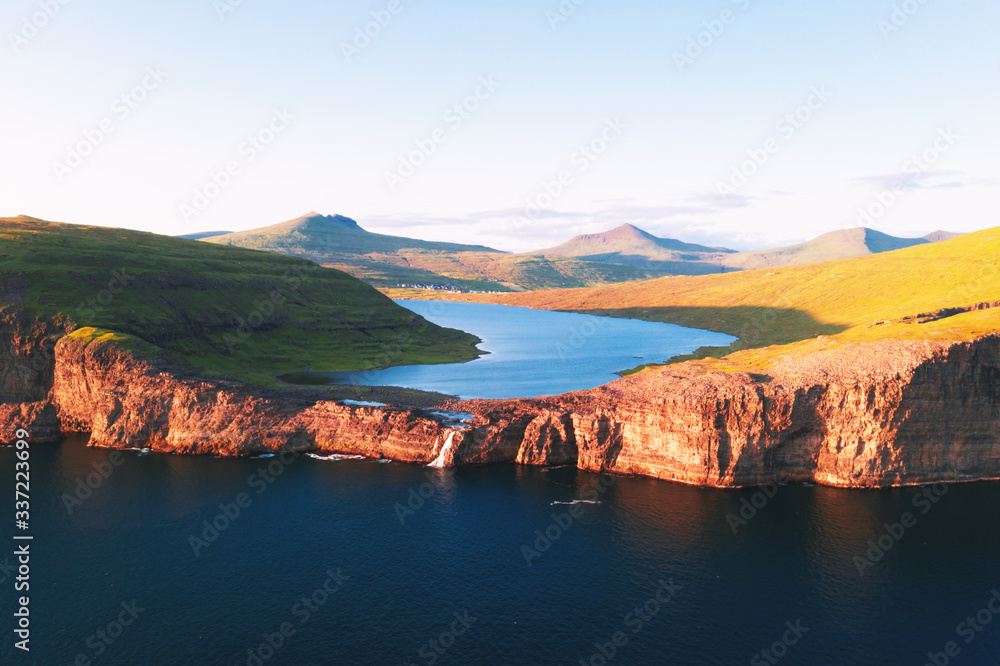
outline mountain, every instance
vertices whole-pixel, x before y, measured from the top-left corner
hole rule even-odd
[[[365,230],[353,219],[339,215],[321,215],[314,211],[293,220],[261,228],[206,238],[207,242],[297,255],[310,258],[320,263],[326,263],[347,255],[365,255],[379,253],[392,253],[404,250],[417,250],[443,252],[471,252],[500,253],[500,251],[483,246],[416,240],[409,238],[373,233]]]
[[[0,311],[58,324],[64,334],[76,328],[81,336],[113,337],[166,357],[182,369],[210,376],[226,375],[259,384],[274,384],[273,373],[310,369],[362,370],[387,365],[466,360],[478,356],[473,335],[433,325],[392,302],[372,287],[340,271],[324,268],[302,259],[129,230],[56,223],[24,217],[0,218]],[[0,387],[7,368],[0,367]],[[411,335],[417,325],[421,335]]]
[[[668,238],[660,238],[629,223],[603,233],[579,235],[558,246],[534,252],[511,254],[482,246],[426,241],[368,232],[350,217],[310,213],[293,220],[254,230],[203,237],[205,242],[300,256],[346,272],[377,287],[395,287],[399,285],[452,286],[467,290],[508,291],[597,286],[674,275],[700,275],[761,268],[773,268],[881,253],[953,237],[946,232],[936,232],[925,238],[900,238],[862,227],[831,232],[809,241],[788,247],[748,252],[694,244]]]
[[[339,215],[322,215],[312,212],[293,220],[262,228],[206,238],[205,242],[294,255],[311,259],[323,265],[338,268],[377,287],[392,287],[402,284],[433,285],[449,285],[472,290],[512,290],[593,286],[662,276],[659,271],[642,268],[566,258],[508,254],[489,247],[417,240],[368,232],[353,219]]]
[[[606,232],[580,235],[558,246],[532,253],[536,255],[550,257],[568,257],[604,263],[638,266],[671,274],[701,274],[722,272],[722,258],[736,251],[723,248],[709,247],[687,243],[677,240],[657,237],[631,224],[626,224]]]
[[[773,345],[808,344],[820,350],[855,341],[971,340],[1000,330],[1000,271],[995,260],[1000,252],[1000,227],[967,234],[941,243],[924,243],[890,252],[869,253],[865,256],[787,267],[773,271],[762,270],[716,275],[679,277],[586,289],[461,296],[455,298],[527,307],[646,319],[729,333],[741,338],[732,348],[701,350],[701,354],[725,355],[741,348],[747,352],[726,357],[726,363],[709,367],[725,371],[737,369],[766,376],[768,364],[782,358],[800,359],[799,348]],[[807,375],[811,367],[803,360],[798,371]]]
[[[932,243],[945,241],[953,239],[964,234],[939,230],[921,237],[924,239]]]
[[[776,249],[740,253],[726,257],[724,262],[727,267],[742,270],[747,270],[797,265],[877,254],[928,243],[928,240],[921,238],[899,238],[867,228],[855,228],[830,232],[804,243]]]
[[[201,240],[207,238],[229,234],[234,233],[229,231],[209,231],[203,232],[175,236],[178,238],[193,240]]]
[[[829,232],[807,242],[787,247],[747,252],[737,252],[729,249],[691,244],[672,239],[660,238],[630,224],[626,224],[605,233],[580,235],[561,245],[535,253],[544,256],[570,256],[585,260],[642,267],[678,275],[696,275],[724,272],[728,270],[747,270],[795,265],[882,253],[922,244],[950,239],[959,235],[939,231],[922,238],[899,238],[867,228],[848,229]]]

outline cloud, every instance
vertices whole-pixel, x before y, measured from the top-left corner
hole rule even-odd
[[[524,208],[508,208],[477,211],[458,216],[410,215],[366,216],[361,225],[374,231],[404,234],[412,230],[423,238],[437,240],[453,240],[458,234],[466,241],[523,251],[533,251],[559,244],[578,234],[602,232],[626,224],[633,224],[658,236],[679,238],[686,241],[714,245],[726,245],[727,240],[738,240],[741,246],[748,238],[736,239],[711,221],[713,217],[731,210],[750,207],[756,201],[755,197],[710,193],[679,196],[673,203],[652,206],[635,204],[630,200],[600,200],[592,211],[539,209],[526,212]]]
[[[867,185],[871,185],[881,190],[904,191],[950,189],[968,187],[992,186],[998,183],[995,179],[969,178],[965,172],[952,170],[936,170],[919,173],[911,173],[903,172],[863,177],[851,179],[852,183]]]

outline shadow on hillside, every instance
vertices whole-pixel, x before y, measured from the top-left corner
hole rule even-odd
[[[696,254],[680,255],[684,260],[673,261],[652,259],[642,255],[635,255],[612,253],[596,254],[573,257],[582,260],[631,266],[637,268],[664,273],[668,275],[688,275],[692,276],[736,272],[732,269],[728,269],[721,263],[709,261],[702,261]]]
[[[670,323],[689,327],[725,333],[740,338],[729,347],[704,347],[690,357],[718,356],[745,349],[751,349],[790,343],[814,338],[821,335],[835,335],[845,330],[845,326],[819,322],[810,315],[799,310],[777,308],[738,306],[734,307],[659,307],[575,310],[580,313]]]

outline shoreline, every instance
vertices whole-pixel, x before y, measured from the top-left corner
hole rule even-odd
[[[537,466],[573,465],[586,471],[655,478],[706,487],[751,487],[773,482],[803,482],[836,487],[876,488],[1000,479],[1000,401],[1000,336],[993,334],[970,341],[901,341],[845,344],[783,359],[764,376],[735,371],[722,372],[693,361],[652,368],[594,389],[541,398],[502,400],[458,400],[451,396],[386,387],[260,388],[230,380],[213,380],[177,372],[161,359],[148,358],[109,339],[60,338],[37,375],[30,372],[31,352],[13,359],[23,365],[6,374],[7,390],[20,377],[20,401],[0,402],[0,436],[6,439],[13,427],[28,427],[35,442],[54,441],[69,433],[90,432],[90,445],[106,448],[147,448],[160,453],[245,457],[289,451],[352,455],[450,467],[510,462]],[[30,350],[41,344],[8,328],[0,331],[14,349]],[[433,413],[437,410],[473,413],[471,424]],[[377,406],[343,404],[354,398],[387,403]]]

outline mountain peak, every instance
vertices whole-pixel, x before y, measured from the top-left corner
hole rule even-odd
[[[637,227],[630,223],[626,223],[606,233],[609,236],[615,235],[620,236],[650,238],[655,238],[653,235],[646,231]]]
[[[938,230],[921,237],[932,243],[944,241],[959,237],[964,234],[945,231],[941,230]]]
[[[361,229],[356,221],[345,216],[339,215],[323,215],[315,211],[310,212],[295,219],[290,221],[292,226],[303,228],[321,228],[335,226],[352,229]]]

